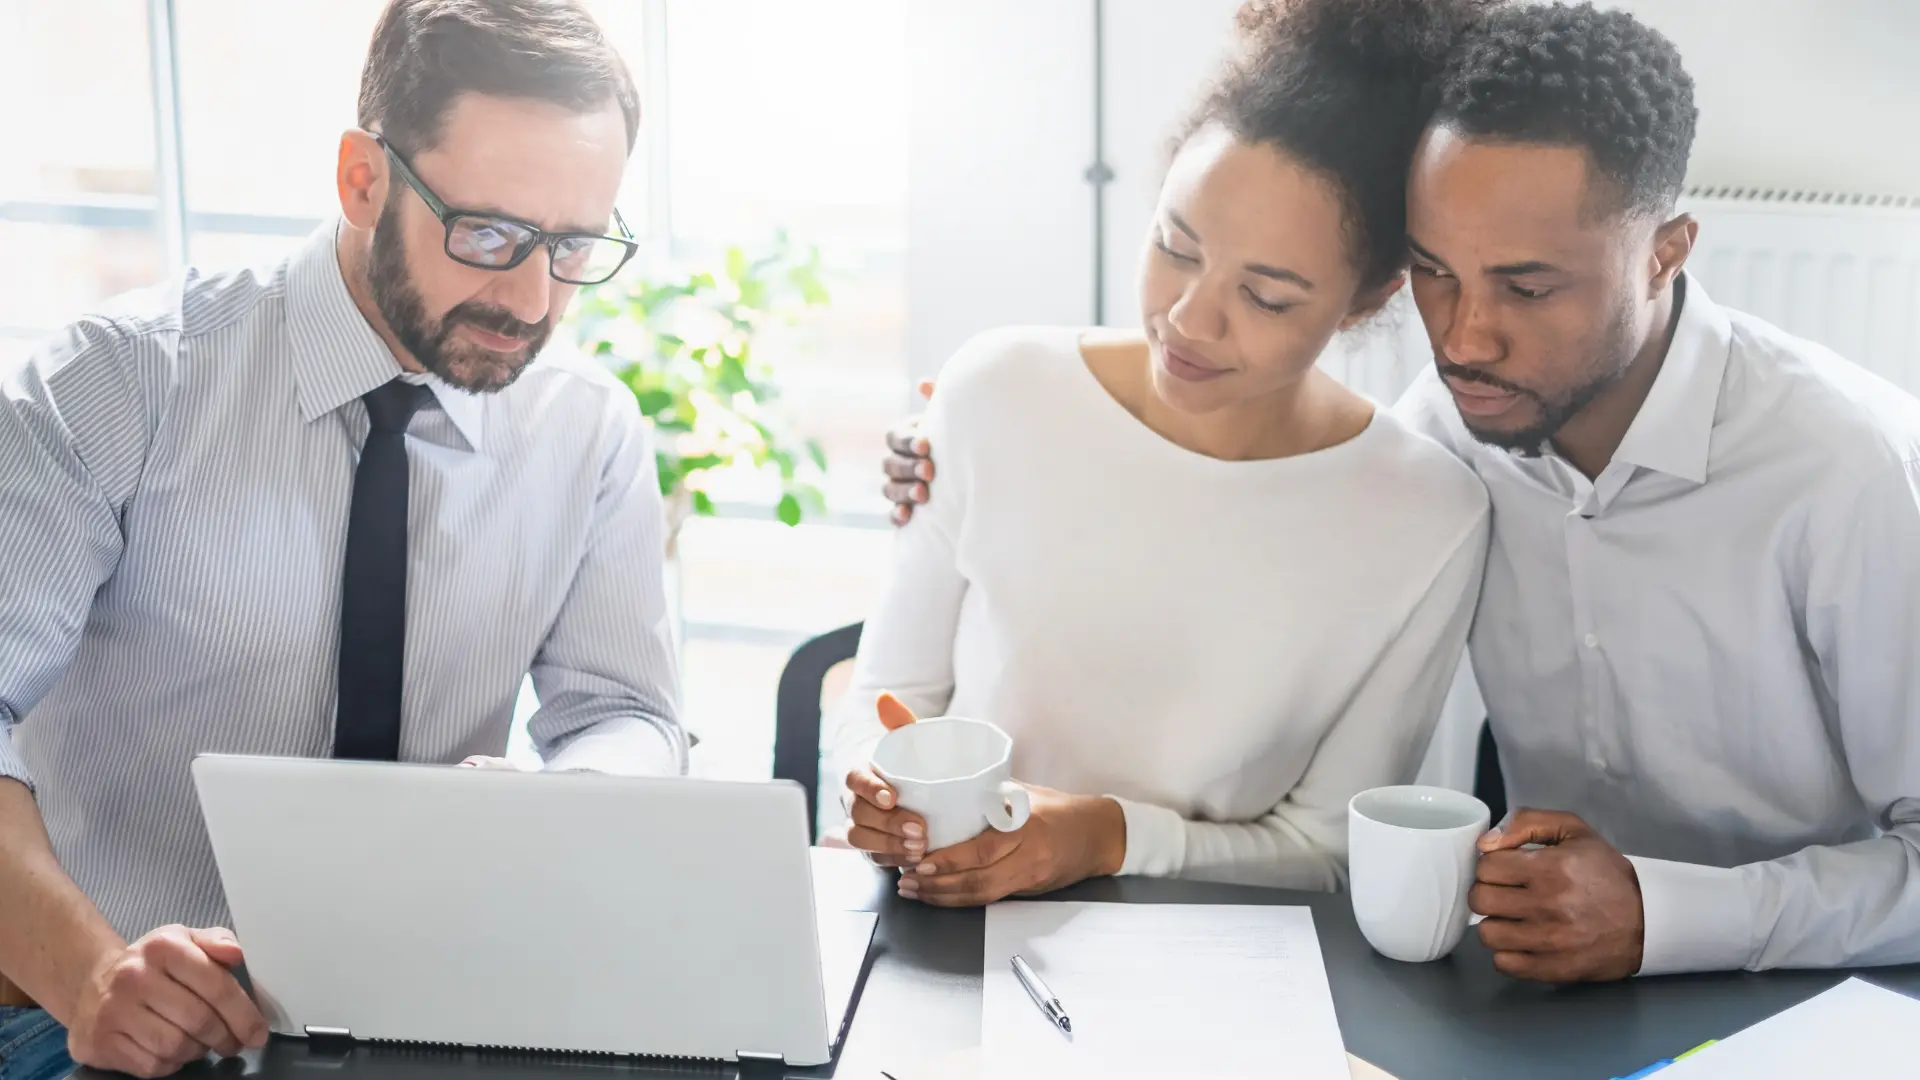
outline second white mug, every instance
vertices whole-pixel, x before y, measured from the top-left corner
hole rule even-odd
[[[1476,876],[1477,842],[1490,825],[1490,809],[1476,797],[1444,788],[1407,785],[1371,789],[1354,796],[1349,805],[1349,871],[1354,913],[1364,936],[1377,951],[1394,960],[1425,963],[1448,955],[1462,939],[1469,917],[1468,894]]]
[[[927,825],[927,851],[936,851],[979,835],[988,828],[1010,833],[1024,827],[1030,815],[1029,793],[1011,778],[1012,739],[996,726],[982,721],[957,717],[922,719],[888,733],[877,745],[870,760],[875,773],[893,789],[900,807],[920,815]]]

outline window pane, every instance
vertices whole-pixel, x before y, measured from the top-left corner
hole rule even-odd
[[[305,234],[297,235],[209,232],[198,232],[192,240],[192,258],[195,265],[215,269],[269,266],[284,258],[304,242]]]
[[[680,540],[681,606],[685,622],[683,690],[686,722],[703,740],[695,752],[695,770],[702,775],[735,778],[765,777],[770,773],[777,683],[789,655],[806,638],[864,618],[880,597],[890,565],[891,535],[888,531],[809,525],[792,528],[764,521],[699,519],[688,524]]]
[[[154,284],[165,278],[162,249],[158,236],[150,230],[94,228],[72,225],[0,221],[0,249],[8,256],[0,261],[0,332],[17,333],[25,329],[53,329],[117,294]]]
[[[359,82],[371,35],[385,0],[178,0],[182,125],[189,210],[200,213],[270,215],[309,219],[329,218],[339,211],[334,176],[339,135],[355,125]],[[640,50],[640,0],[601,0],[593,5],[607,31],[638,73]],[[645,220],[644,170],[636,156],[621,209],[637,230]],[[207,262],[196,245],[195,262]]]
[[[734,242],[782,227],[853,246],[899,248],[905,236],[907,98],[904,48],[906,37],[905,4],[890,0],[675,0],[668,10],[670,157],[675,238],[696,242]]]
[[[626,62],[641,100],[642,129],[624,177],[617,204],[630,229],[639,237],[647,237],[652,227],[649,212],[649,169],[646,151],[646,124],[652,116],[653,103],[647,100],[647,81],[644,24],[646,4],[643,0],[588,0],[588,4],[602,28]]]
[[[885,429],[909,407],[905,360],[905,277],[907,144],[906,5],[893,0],[674,0],[669,9],[669,159],[676,254],[708,259],[731,243],[752,248],[783,227],[799,242],[819,244],[828,266],[832,305],[790,328],[773,328],[761,339],[761,355],[774,363],[798,428],[822,441],[830,464],[827,487],[830,507],[837,512],[881,513],[876,464]],[[767,484],[716,485],[715,496],[765,497]]]
[[[386,0],[178,0],[176,7],[185,188],[190,211],[317,217],[331,216],[339,208],[333,179],[339,133],[354,125],[357,87],[373,25]]]
[[[0,200],[64,201],[86,196],[144,196],[147,206],[155,189],[153,127],[146,5],[142,0],[64,0],[45,2],[0,2],[0,103],[0,130],[5,132],[5,149],[0,159]]]

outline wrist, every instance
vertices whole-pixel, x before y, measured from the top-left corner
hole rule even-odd
[[[1092,796],[1085,799],[1085,811],[1090,833],[1090,877],[1114,876],[1120,873],[1125,861],[1127,838],[1125,812],[1116,800],[1103,796]]]
[[[111,932],[104,935],[90,933],[77,940],[69,939],[66,947],[52,951],[36,972],[23,973],[24,978],[13,980],[16,992],[31,995],[33,1003],[64,1025],[73,1028],[102,975],[125,950],[125,945]]]

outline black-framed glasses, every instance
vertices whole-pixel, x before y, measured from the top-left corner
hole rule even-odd
[[[616,208],[612,217],[623,235],[619,237],[579,232],[548,232],[531,223],[498,214],[455,209],[434,194],[383,136],[374,136],[399,175],[439,219],[446,231],[445,253],[457,262],[480,269],[503,271],[517,267],[541,244],[549,248],[551,277],[566,284],[597,285],[612,278],[639,250],[633,235]]]

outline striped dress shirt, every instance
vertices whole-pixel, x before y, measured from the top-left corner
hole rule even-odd
[[[276,268],[186,278],[73,324],[37,351],[0,391],[0,773],[32,786],[61,864],[127,938],[167,923],[224,924],[227,908],[188,773],[193,755],[208,752],[327,757],[333,741],[343,561],[354,470],[369,424],[361,395],[402,373],[345,289],[329,225]],[[434,396],[409,427],[410,539],[401,760],[446,763],[504,752],[518,688],[530,672],[542,703],[529,732],[547,767],[646,773],[684,772],[688,741],[675,716],[676,678],[662,579],[663,519],[650,438],[631,394],[598,366],[548,352],[503,392],[475,396],[423,376]]]

